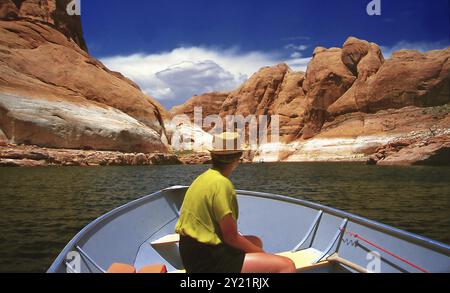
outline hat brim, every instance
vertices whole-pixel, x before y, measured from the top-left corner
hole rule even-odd
[[[208,151],[212,154],[219,155],[226,155],[242,153],[245,151],[243,150],[210,150]]]

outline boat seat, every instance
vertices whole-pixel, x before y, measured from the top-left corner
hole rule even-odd
[[[134,266],[127,264],[117,263],[113,263],[107,271],[107,273],[118,274],[125,274],[136,273],[136,270]]]
[[[287,257],[292,260],[295,264],[297,272],[301,272],[325,266],[331,264],[327,261],[322,261],[318,263],[313,263],[322,253],[322,252],[313,248],[309,248],[301,251],[293,252],[292,251],[276,254],[282,256]],[[172,273],[186,273],[185,269],[171,272]]]
[[[186,272],[186,270],[178,270],[169,272],[167,273],[174,274],[185,274]]]
[[[152,247],[153,246],[162,245],[166,245],[179,243],[180,239],[180,235],[178,234],[170,234],[163,237],[151,242]]]
[[[182,263],[181,258],[179,254],[178,245],[180,238],[180,234],[170,234],[151,242],[151,245],[159,254],[176,268],[178,269],[180,273],[184,272]],[[311,248],[310,248],[294,252],[291,251],[280,253],[278,255],[290,258],[295,264],[298,273],[300,272],[331,264],[327,261],[322,261],[318,263],[314,263],[323,253],[317,249]],[[177,263],[177,266],[173,265]]]
[[[113,263],[107,271],[107,273],[120,274],[131,274],[136,273],[136,269],[134,266],[127,264],[117,263]],[[150,265],[142,267],[138,272],[139,273],[144,273],[148,274],[151,273],[156,274],[167,273],[167,269],[165,265],[159,264],[155,265]]]
[[[159,264],[157,265],[153,265],[145,266],[140,269],[138,273],[153,274],[162,274],[167,273],[167,268],[165,265]]]
[[[295,252],[291,251],[280,253],[278,255],[286,257],[292,260],[295,264],[298,273],[299,272],[309,270],[323,266],[331,264],[327,261],[322,261],[318,263],[314,263],[322,254],[322,252],[316,249],[312,248],[301,250]]]
[[[170,234],[151,242],[150,244],[155,251],[164,259],[170,263],[173,267],[179,270],[185,269],[183,264],[179,252],[178,246],[180,239],[180,234]]]

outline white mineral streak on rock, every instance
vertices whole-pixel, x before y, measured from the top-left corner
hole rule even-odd
[[[170,121],[165,122],[167,132],[172,133],[171,146],[173,150],[178,152],[183,151],[206,152],[211,149],[212,145],[213,136],[203,130],[198,126],[194,124],[189,121],[178,122],[175,120]]]
[[[267,144],[260,146],[256,156],[253,158],[253,162],[274,162],[278,161],[295,162],[331,161],[363,161],[367,159],[368,153],[364,150],[373,149],[386,144],[397,136],[362,136],[354,138],[332,138],[328,139],[322,138],[313,139],[306,141],[296,142],[288,144]]]
[[[78,104],[65,101],[55,101],[16,96],[5,94],[0,94],[0,110],[4,111],[8,117],[13,118],[11,125],[0,118],[0,123],[4,123],[3,130],[14,143],[23,143],[30,140],[39,145],[63,147],[69,148],[88,147],[99,149],[112,149],[126,151],[136,148],[144,151],[152,147],[163,148],[158,133],[132,117],[114,108],[107,106],[100,106],[90,102],[83,104]]]

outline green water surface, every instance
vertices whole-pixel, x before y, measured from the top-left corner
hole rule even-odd
[[[87,168],[36,168],[22,169],[0,168],[0,272],[45,272],[54,259],[72,237],[87,224],[102,214],[139,197],[173,185],[189,185],[194,178],[210,166],[204,165],[186,166],[109,167]],[[370,166],[354,163],[278,163],[274,164],[241,165],[232,176],[236,188],[281,194],[308,200],[334,207],[446,243],[450,243],[450,167],[402,167]]]

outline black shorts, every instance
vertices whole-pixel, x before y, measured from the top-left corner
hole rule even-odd
[[[187,273],[241,273],[245,257],[245,252],[241,251],[223,243],[218,245],[210,245],[201,243],[190,237],[184,236],[180,236],[179,248],[181,257]]]

